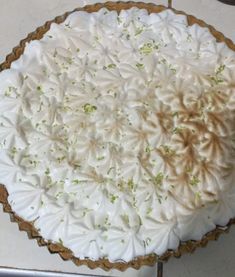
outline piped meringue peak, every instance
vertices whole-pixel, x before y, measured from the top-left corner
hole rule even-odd
[[[181,241],[192,239],[198,240],[217,225],[225,225],[235,214],[235,186],[234,182],[235,146],[235,53],[223,43],[218,43],[207,28],[203,28],[196,24],[189,26],[185,15],[177,15],[170,10],[148,15],[146,10],[132,8],[118,12],[102,9],[95,13],[74,12],[61,24],[52,24],[50,29],[41,40],[28,43],[22,56],[11,64],[11,68],[0,73],[0,135],[1,139],[0,162],[0,182],[6,185],[9,195],[9,202],[13,210],[25,220],[34,221],[34,225],[45,239],[60,243],[72,250],[76,257],[96,260],[105,257],[112,261],[130,261],[136,257],[154,253],[161,255],[168,249],[176,249]]]

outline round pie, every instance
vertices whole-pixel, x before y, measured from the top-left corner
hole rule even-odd
[[[162,255],[169,249],[177,249],[181,241],[200,240],[205,234],[219,226],[225,226],[235,214],[235,53],[223,42],[218,42],[208,29],[195,24],[189,25],[186,16],[166,9],[158,13],[149,14],[147,10],[134,7],[120,12],[103,8],[91,13],[80,11],[70,14],[62,24],[53,23],[42,39],[29,42],[20,58],[11,63],[11,67],[0,72],[0,144],[0,182],[4,184],[9,194],[8,201],[13,211],[24,220],[31,222],[45,240],[59,243],[71,251],[76,258],[95,260],[106,258],[111,262],[128,262],[142,256],[153,254]]]

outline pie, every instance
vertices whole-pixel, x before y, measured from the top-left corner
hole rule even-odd
[[[27,43],[22,55],[12,62],[11,67],[0,72],[0,144],[0,181],[5,187],[9,195],[7,200],[13,212],[25,221],[31,223],[44,241],[56,243],[71,251],[72,255],[81,260],[99,261],[105,259],[112,263],[127,263],[138,258],[154,254],[161,256],[168,250],[178,250],[180,243],[190,240],[200,241],[204,235],[220,226],[226,226],[235,215],[235,52],[223,41],[219,42],[211,30],[196,24],[189,24],[187,16],[168,9],[163,9],[158,13],[136,7],[119,11],[103,7],[94,12],[78,11],[72,12],[61,24],[53,23],[43,37]]]

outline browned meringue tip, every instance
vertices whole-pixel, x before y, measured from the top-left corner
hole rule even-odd
[[[235,224],[235,218],[230,220],[226,227],[218,226],[212,231],[203,236],[203,238],[199,241],[194,241],[190,240],[185,242],[181,242],[179,246],[176,250],[169,250],[159,257],[155,254],[139,257],[127,263],[125,262],[111,262],[107,259],[104,258],[97,261],[93,261],[89,259],[84,259],[84,260],[74,257],[73,252],[62,245],[58,243],[53,243],[50,241],[45,241],[34,226],[32,222],[27,222],[13,212],[9,203],[8,202],[8,193],[4,185],[0,185],[0,203],[2,203],[4,212],[9,213],[11,221],[17,223],[20,231],[26,231],[30,239],[36,239],[39,246],[46,246],[52,254],[56,253],[60,255],[63,260],[71,260],[78,266],[85,265],[89,267],[90,269],[101,268],[106,271],[113,269],[124,271],[129,268],[139,269],[142,266],[154,266],[156,262],[161,261],[165,262],[171,257],[175,257],[179,258],[183,253],[192,253],[199,247],[205,247],[209,241],[217,240],[220,235],[228,232],[232,224]],[[18,59],[24,51],[27,42],[34,40],[38,40],[42,38],[44,34],[48,31],[52,23],[61,23],[73,12],[77,11],[96,12],[102,8],[106,8],[110,10],[114,10],[118,12],[135,7],[141,9],[145,9],[150,13],[158,13],[167,9],[167,7],[150,3],[134,2],[113,2],[99,3],[92,5],[88,5],[84,7],[73,10],[46,22],[43,26],[39,27],[19,43],[6,58],[5,62],[0,65],[0,71],[10,68],[12,62]],[[221,33],[211,26],[193,16],[171,8],[176,14],[181,14],[187,16],[189,26],[190,25],[197,24],[203,27],[207,27],[218,42],[224,42],[231,49],[235,51],[235,44]]]

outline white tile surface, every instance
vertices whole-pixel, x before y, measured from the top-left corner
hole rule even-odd
[[[189,14],[191,14],[203,20],[207,23],[215,27],[217,30],[222,32],[226,36],[231,39],[235,42],[235,6],[227,5],[220,2],[216,0],[195,0],[197,1],[189,0],[173,0],[173,7],[179,10],[183,10]]]
[[[105,276],[140,277],[152,277],[156,276],[156,272],[155,268],[145,267],[138,271],[130,269],[123,273],[114,270],[108,273],[101,270],[90,270],[84,266],[82,267],[77,267],[71,262],[63,262],[58,255],[51,255],[45,247],[39,248],[34,240],[29,240],[24,232],[19,232],[17,225],[10,222],[9,216],[3,213],[0,208],[0,266],[16,267],[20,268],[59,271],[75,273],[98,274]],[[0,63],[5,59],[6,54],[10,53],[12,48],[23,38],[37,27],[43,24],[45,21],[85,3],[93,3],[96,1],[70,0],[0,0]],[[164,277],[218,277],[222,276],[227,277],[235,277],[235,259],[232,254],[235,250],[235,226],[228,235],[223,235],[218,242],[210,242],[207,248],[199,249],[192,255],[186,255],[179,259],[171,259],[168,263],[164,265]],[[211,24],[235,41],[235,7],[226,6],[215,0],[173,0],[173,7],[180,10],[184,10],[189,13],[193,14]],[[167,1],[152,1],[148,0],[144,2],[152,2],[167,5]],[[106,2],[101,0],[98,2]]]

